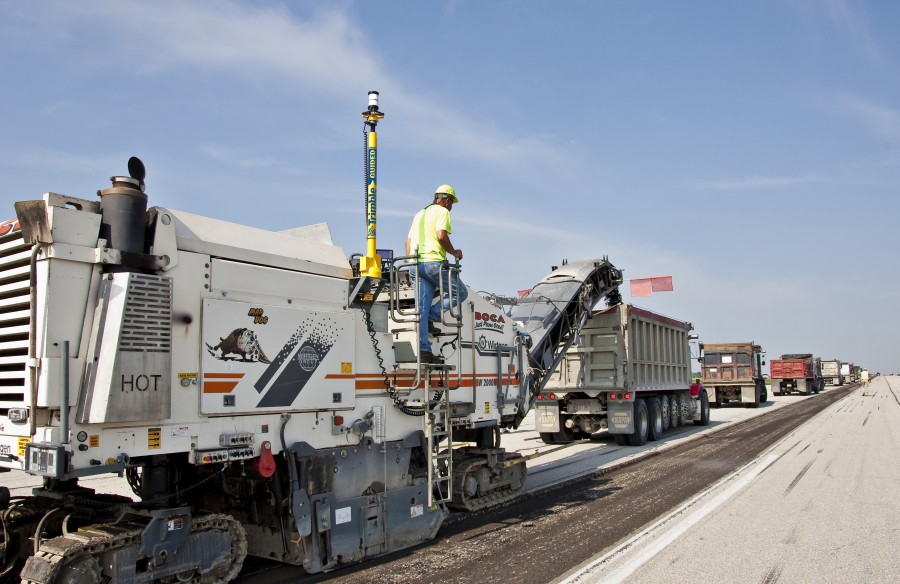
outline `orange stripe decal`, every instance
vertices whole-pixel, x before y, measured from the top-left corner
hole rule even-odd
[[[203,388],[203,393],[210,394],[217,394],[230,393],[238,385],[239,381],[204,381]]]

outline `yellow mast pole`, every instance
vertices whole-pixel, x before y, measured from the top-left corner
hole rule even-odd
[[[369,91],[368,96],[368,109],[362,113],[365,123],[368,127],[366,146],[367,185],[366,200],[366,215],[367,237],[366,255],[360,259],[360,275],[378,278],[382,277],[381,263],[382,259],[376,250],[376,239],[377,227],[376,223],[377,195],[377,139],[376,124],[385,116],[378,108],[378,91]]]

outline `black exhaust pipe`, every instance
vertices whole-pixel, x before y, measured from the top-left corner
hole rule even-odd
[[[100,199],[101,221],[100,237],[106,239],[109,248],[122,251],[122,265],[107,265],[105,272],[118,272],[141,271],[137,262],[129,261],[132,253],[145,254],[145,243],[146,215],[148,198],[144,191],[145,167],[138,157],[131,157],[128,163],[130,177],[115,176],[111,177],[112,187],[98,191]]]

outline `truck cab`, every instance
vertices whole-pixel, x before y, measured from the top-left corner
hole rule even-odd
[[[764,357],[765,352],[761,346],[752,342],[701,344],[701,380],[708,393],[711,406],[718,407],[726,403],[739,403],[749,407],[757,407],[768,400],[768,394],[762,372],[762,368],[765,364]]]

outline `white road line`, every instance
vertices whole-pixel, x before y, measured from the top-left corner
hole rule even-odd
[[[725,490],[672,527],[669,531],[617,569],[604,577],[601,572],[614,560],[691,508],[711,492],[721,485],[723,481],[719,482],[641,532],[618,546],[600,558],[589,564],[560,582],[560,584],[617,584],[625,580],[644,564],[682,535],[689,529],[715,510],[746,486],[780,457],[774,454],[768,454],[762,458],[742,476]],[[735,475],[731,475],[727,480],[731,480]]]

